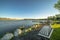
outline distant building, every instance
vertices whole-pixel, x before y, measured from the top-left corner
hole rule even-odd
[[[60,14],[57,14],[56,17],[60,17]]]
[[[3,36],[0,40],[8,40],[12,39],[14,35],[11,33],[7,33],[7,34]]]

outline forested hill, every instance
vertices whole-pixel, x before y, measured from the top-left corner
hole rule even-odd
[[[0,20],[20,20],[22,19],[12,18],[0,18]]]

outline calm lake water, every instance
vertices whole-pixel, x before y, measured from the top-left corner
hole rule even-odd
[[[16,21],[8,20],[9,21],[6,20],[2,21],[4,20],[0,20],[0,35],[6,33],[6,32],[10,32],[22,26],[23,25],[26,27],[30,26],[34,24],[32,21],[33,20],[16,20],[18,21],[14,20]]]

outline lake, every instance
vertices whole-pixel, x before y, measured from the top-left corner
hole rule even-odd
[[[11,32],[16,29],[22,26],[23,25],[26,27],[30,26],[34,24],[32,21],[33,20],[0,20],[0,36],[3,32],[3,34],[7,32]]]

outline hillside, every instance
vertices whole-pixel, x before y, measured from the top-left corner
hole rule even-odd
[[[0,20],[22,20],[24,19],[16,18],[0,18]]]

